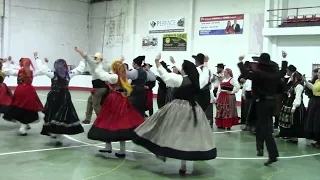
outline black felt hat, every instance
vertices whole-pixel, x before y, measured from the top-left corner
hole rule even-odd
[[[148,63],[144,63],[143,66],[144,67],[148,65],[150,68],[153,67],[152,65]]]
[[[145,59],[145,56],[140,56],[136,57],[133,61],[135,63],[139,66],[141,66],[143,63]]]
[[[289,65],[287,68],[288,70],[292,72],[296,72],[297,70],[297,68],[293,65]]]
[[[261,64],[269,65],[273,65],[274,64],[273,61],[271,61],[270,55],[267,53],[263,53],[258,57],[259,56],[254,56],[251,58],[255,61],[257,61]]]
[[[222,63],[219,63],[219,65],[218,63],[216,67],[220,68],[224,68],[226,66]]]
[[[196,55],[191,56],[193,57],[193,58],[201,64],[204,64],[205,55],[201,53],[200,53]]]

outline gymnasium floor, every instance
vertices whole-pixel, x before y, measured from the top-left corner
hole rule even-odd
[[[31,124],[32,128],[28,136],[24,137],[17,136],[17,132],[19,125],[3,121],[1,117],[0,124],[0,180],[114,180],[156,180],[179,179],[202,180],[295,180],[320,179],[319,175],[320,159],[320,151],[309,146],[310,141],[299,140],[299,145],[294,145],[277,139],[277,142],[281,157],[279,162],[270,167],[263,166],[264,159],[256,157],[255,144],[255,137],[248,133],[239,131],[240,127],[234,127],[230,132],[215,130],[213,134],[218,151],[218,158],[212,161],[200,162],[188,162],[188,175],[185,177],[179,177],[178,172],[180,165],[180,161],[169,159],[165,164],[158,160],[144,149],[128,141],[127,146],[128,151],[126,160],[117,159],[113,156],[104,156],[98,153],[98,149],[104,145],[99,142],[91,141],[86,138],[86,134],[91,126],[85,126],[86,133],[74,136],[65,136],[64,147],[56,148],[49,144],[50,138],[39,135],[43,123]],[[86,107],[86,100],[90,92],[73,91],[72,94],[74,104],[81,119],[84,118]],[[44,104],[46,97],[47,91],[38,91],[39,96]],[[118,149],[119,145],[117,142],[113,144],[114,149]]]

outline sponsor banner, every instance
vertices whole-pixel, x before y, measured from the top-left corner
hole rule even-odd
[[[159,20],[153,20],[149,22],[149,32],[150,34],[157,33],[169,33],[184,32],[185,30],[185,18],[181,18],[182,19]]]
[[[230,15],[216,16],[200,17],[200,27],[199,34],[200,36],[211,35],[224,35],[239,34],[243,34],[244,16],[244,14],[237,14],[235,15]]]
[[[178,34],[163,34],[163,51],[187,51],[187,33],[180,33]]]

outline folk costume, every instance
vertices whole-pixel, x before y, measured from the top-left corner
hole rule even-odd
[[[181,164],[181,168],[179,172],[184,174],[186,171],[186,164],[185,160],[195,161],[215,159],[217,155],[217,151],[215,145],[212,135],[212,131],[203,110],[196,102],[195,96],[200,92],[199,74],[194,64],[185,60],[182,66],[184,76],[173,73],[168,73],[165,68],[158,64],[158,71],[162,80],[166,83],[167,86],[175,88],[174,94],[175,100],[167,104],[154,114],[146,121],[135,130],[135,137],[132,141],[135,143],[146,148],[160,158],[165,161],[166,157],[183,160]],[[206,66],[204,69],[208,69]]]
[[[94,59],[93,59],[83,52],[78,49],[75,50],[86,60],[91,69],[92,77],[92,85],[94,89],[94,91],[92,94],[92,102],[93,108],[97,116],[99,114],[101,107],[101,101],[102,97],[106,95],[107,92],[108,94],[108,88],[109,88],[104,81],[100,80],[96,73],[95,74],[95,70],[97,66],[97,61],[103,61],[103,54],[101,53],[97,53],[94,55]],[[83,122],[83,123],[88,124],[90,124],[91,119],[89,115],[91,114],[87,114],[86,118]]]
[[[195,56],[196,55],[191,56],[195,59],[197,65],[198,64],[200,65],[197,67],[198,73],[199,71],[199,76],[200,88],[201,90],[198,95],[197,100],[197,101],[204,111],[206,112],[210,105],[210,101],[211,97],[210,94],[211,84],[210,79],[211,75],[209,69],[205,68],[203,68],[204,61],[205,59],[205,55],[201,53],[200,53]],[[207,81],[203,81],[203,77],[209,77],[205,80]],[[208,120],[208,117],[207,118]]]
[[[4,82],[4,80],[6,76],[2,70],[2,66],[3,66],[2,62],[0,60],[0,114],[5,114],[8,110],[12,102],[12,92],[7,86]]]
[[[132,80],[131,84],[133,88],[133,90],[129,99],[131,103],[141,115],[142,116],[146,115],[145,114],[145,110],[147,102],[147,94],[146,90],[144,86],[147,81],[150,80],[150,76],[148,76],[147,72],[143,69],[142,65],[145,59],[145,56],[137,56],[132,62],[136,65],[135,69],[131,70],[132,71],[127,71],[127,78]]]
[[[153,113],[153,90],[151,90],[155,87],[156,83],[156,76],[151,70],[146,68],[147,76],[149,77],[146,83],[145,82],[145,87],[147,95],[147,100],[146,109],[149,113],[149,115],[150,117]],[[149,64],[145,64],[144,66],[149,66],[150,69],[153,66]]]
[[[69,72],[66,61],[62,59],[59,59],[55,61],[53,70],[49,69],[46,65],[42,65],[42,72],[45,75],[51,79],[51,89],[48,94],[47,99],[45,106],[45,111],[44,124],[42,130],[40,134],[50,136],[57,139],[57,143],[61,144],[61,134],[73,135],[83,133],[84,131],[83,127],[81,126],[79,118],[72,102],[71,96],[70,92],[68,88],[70,80],[75,76],[80,74],[84,72],[85,66],[85,62],[83,59],[80,63],[79,66]],[[41,66],[39,63],[37,67]]]
[[[160,76],[156,76],[156,80],[158,81],[158,85],[157,100],[158,109],[160,109],[166,104],[170,102],[174,99],[173,94],[173,88],[167,86],[163,80],[162,80]],[[173,72],[168,68],[168,65],[163,61],[160,62],[160,63],[165,70],[169,73]]]
[[[20,70],[14,70],[9,64],[6,74],[13,76],[17,76],[17,81],[18,85],[15,90],[12,98],[12,102],[8,110],[3,117],[6,120],[11,121],[16,120],[20,122],[21,126],[19,130],[20,135],[27,135],[27,131],[31,127],[27,124],[29,124],[39,120],[38,112],[43,112],[44,110],[42,103],[39,98],[35,89],[32,85],[32,81],[34,76],[40,75],[40,73],[30,70],[30,65],[34,70],[31,60],[28,58],[22,58],[20,62]]]
[[[313,96],[311,96],[308,105],[307,115],[306,117],[304,131],[305,129],[305,136],[307,139],[311,139],[315,141],[316,142],[311,145],[316,148],[320,148],[320,113],[319,109],[320,105],[320,82],[319,78],[320,76],[318,74],[318,79],[316,80],[314,84],[313,84],[309,82],[305,81],[307,87],[312,90]]]
[[[218,63],[216,67],[217,69],[217,74],[213,74],[212,80],[211,80],[213,83],[213,92],[215,97],[217,97],[217,94],[219,86],[223,79],[223,72],[225,65],[223,63],[219,63],[219,65]],[[219,69],[223,71],[219,72]]]
[[[306,114],[306,109],[303,102],[303,98],[304,84],[302,80],[302,76],[299,72],[295,72],[293,76],[293,82],[292,87],[288,90],[287,101],[283,105],[281,109],[280,116],[279,120],[280,132],[279,136],[282,137],[290,138],[290,141],[296,143],[298,142],[298,138],[300,138],[304,137],[304,121]]]
[[[120,152],[115,154],[117,157],[121,158],[125,157],[125,140],[131,140],[133,136],[133,130],[140,125],[144,121],[144,117],[138,112],[130,102],[127,96],[131,95],[133,91],[132,86],[128,82],[126,75],[126,70],[124,64],[120,61],[114,61],[111,66],[113,74],[108,73],[103,70],[101,64],[98,65],[95,72],[100,79],[104,81],[107,81],[110,87],[110,92],[106,98],[98,116],[90,130],[88,134],[88,138],[93,140],[97,140],[101,141],[106,142],[106,147],[99,152],[106,152],[111,153],[112,149],[111,142],[116,142],[120,141]]]
[[[254,115],[257,119],[256,126],[256,142],[257,156],[263,156],[264,152],[264,143],[266,143],[267,148],[269,155],[269,160],[263,164],[267,166],[277,161],[278,161],[279,154],[276,143],[273,136],[273,128],[272,126],[273,122],[272,118],[275,110],[276,102],[275,95],[276,97],[278,83],[285,72],[287,67],[287,62],[283,60],[281,70],[280,72],[277,63],[270,60],[270,55],[266,53],[262,53],[262,54],[254,60],[258,60],[257,68],[252,71],[245,68],[241,58],[239,58],[240,62],[238,66],[245,79],[249,79],[252,80],[252,106],[255,107],[255,111],[249,111],[249,113]]]
[[[239,92],[240,87],[236,80],[233,78],[233,74],[231,69],[227,68],[224,73],[228,73],[230,77],[228,78],[223,79],[223,80],[220,84],[217,95],[217,100],[216,121],[216,125],[217,127],[222,129],[226,128],[230,130],[232,126],[240,124],[239,123],[239,119],[240,119],[237,112],[236,101],[235,93]]]

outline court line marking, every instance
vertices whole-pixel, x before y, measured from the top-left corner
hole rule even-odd
[[[106,172],[98,174],[97,175],[85,178],[82,180],[87,180],[96,178],[110,173],[118,169],[125,164],[126,160],[125,158],[118,166]]]
[[[38,149],[32,150],[20,151],[10,152],[4,153],[0,153],[0,156],[10,155],[17,154],[29,153],[36,152],[50,151],[57,150],[67,149],[76,148],[86,147],[93,146],[88,144],[88,145],[82,143],[82,145],[72,146],[64,147],[54,148]],[[100,143],[96,145],[102,144],[104,143]]]
[[[243,158],[225,157],[219,157],[219,156],[215,159],[226,160],[256,160],[269,159],[266,157],[257,157],[249,158],[245,157]],[[313,154],[299,155],[293,156],[289,156],[279,157],[279,159],[291,159],[307,157],[318,156],[320,155],[320,153],[315,153]],[[67,135],[64,135],[67,139],[81,143],[85,144],[86,145],[91,145],[98,148],[105,148],[102,146],[96,145],[84,142],[80,140],[78,140]],[[154,155],[155,156],[153,153],[145,152],[136,151],[132,150],[125,150],[128,152],[140,154]],[[114,150],[119,151],[120,149],[115,148],[111,148]],[[112,143],[116,143],[118,142],[114,142]]]

